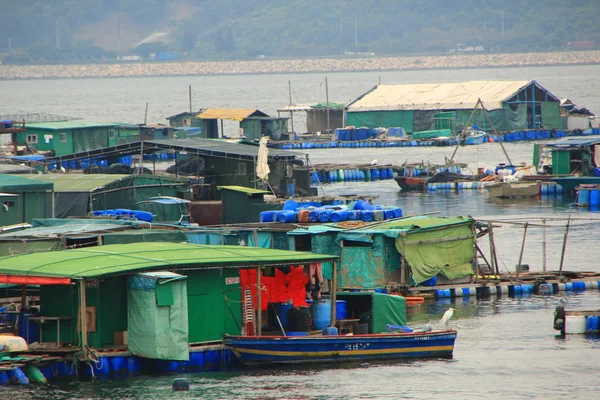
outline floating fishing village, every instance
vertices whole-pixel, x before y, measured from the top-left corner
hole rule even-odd
[[[535,80],[477,80],[432,84],[380,84],[346,102],[320,102],[292,104],[292,98],[272,116],[256,108],[193,108],[191,85],[189,89],[189,108],[156,123],[95,122],[47,114],[2,115],[0,126],[0,385],[26,385],[73,379],[122,378],[126,376],[243,370],[248,366],[356,362],[363,367],[376,360],[452,358],[461,333],[452,327],[453,308],[430,318],[440,323],[411,327],[406,316],[428,302],[460,298],[542,296],[600,290],[600,271],[574,271],[564,261],[572,227],[600,208],[600,118],[567,98],[568,93],[551,93]],[[580,214],[563,218],[497,219],[431,212],[410,214],[402,205],[380,203],[377,191],[366,188],[381,181],[393,182],[399,193],[414,192],[436,197],[452,191],[472,191],[482,198],[514,202],[559,197],[568,198]],[[553,328],[562,335],[600,332],[600,312],[556,308]],[[383,148],[397,150],[397,162],[311,162],[314,152],[377,151]],[[461,148],[499,146],[506,162],[475,167],[461,161]],[[504,229],[513,229],[516,265],[503,269],[495,236]],[[444,163],[409,158],[408,148],[447,149]],[[541,263],[524,257],[532,229],[543,232]],[[559,267],[547,263],[546,230],[561,236]],[[509,143],[531,143],[531,160],[511,159]],[[365,192],[327,194],[330,189],[358,181]],[[189,381],[174,379],[173,390],[188,390]]]

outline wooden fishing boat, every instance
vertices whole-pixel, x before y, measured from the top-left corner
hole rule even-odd
[[[384,360],[414,358],[452,358],[455,340],[458,334],[454,329],[444,331],[371,334],[346,336],[342,335],[328,336],[258,336],[254,337],[242,336],[225,336],[223,342],[244,364],[295,363],[360,361],[367,360]]]
[[[427,187],[428,180],[431,176],[421,177],[414,177],[398,176],[394,178],[397,183],[401,189],[401,190],[405,191],[418,190],[425,190]]]
[[[497,182],[488,184],[485,187],[488,191],[491,197],[502,198],[531,197],[535,196],[540,194],[540,182]]]

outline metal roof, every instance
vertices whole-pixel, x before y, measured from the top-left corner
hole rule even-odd
[[[246,194],[250,196],[250,195],[257,194],[271,194],[271,192],[263,190],[246,187],[240,186],[217,186],[218,191],[219,190],[223,189],[228,190],[245,193]]]
[[[422,110],[461,109],[473,109],[480,98],[487,110],[501,109],[504,101],[508,100],[522,89],[533,83],[541,89],[545,90],[536,81],[521,81],[478,81],[432,84],[417,84],[383,85],[376,86],[353,102],[346,106],[346,110],[351,112],[366,111]],[[556,101],[560,100],[549,93],[550,97]]]
[[[27,175],[27,178],[15,175],[0,174],[0,192],[29,192],[36,191],[36,192],[49,190],[53,190],[53,184],[50,182],[40,182],[34,179],[42,175]]]
[[[249,117],[268,117],[267,114],[257,109],[230,109],[208,108],[196,116],[197,118],[202,119],[225,119],[230,120],[241,121]]]
[[[52,130],[77,129],[90,128],[113,127],[119,126],[119,124],[113,123],[87,122],[85,121],[73,120],[67,121],[49,122],[31,123],[27,123],[25,128]]]
[[[0,273],[12,275],[43,276],[79,278],[92,278],[106,275],[125,274],[134,272],[166,269],[178,271],[187,269],[232,267],[239,268],[259,266],[291,265],[334,260],[337,256],[254,247],[234,246],[201,245],[178,243],[154,242],[111,245],[83,248],[78,249],[9,256],[0,258]]]
[[[334,111],[339,110],[343,110],[346,103],[338,102],[329,102],[329,104],[325,103],[302,103],[294,105],[287,106],[283,108],[276,110],[281,112],[286,111],[286,112],[311,111],[311,110],[326,111],[329,107],[329,110]]]
[[[552,147],[557,149],[562,148],[575,148],[600,144],[600,137],[595,137],[593,138],[567,138],[545,144],[549,147]]]
[[[235,159],[246,159],[253,160],[258,155],[258,147],[250,145],[231,143],[217,139],[189,138],[187,139],[171,139],[155,141],[143,141],[144,152],[147,153],[167,150],[184,151],[191,155],[204,156],[211,156]],[[54,157],[47,158],[48,161],[60,161],[102,156],[110,156],[139,154],[141,150],[141,142],[132,142],[109,147]],[[290,160],[302,155],[300,153],[282,150],[269,149],[269,158]]]
[[[38,181],[54,183],[54,192],[89,192],[102,187],[110,183],[129,176],[130,175],[114,174],[116,175],[106,174],[46,174],[33,176],[31,178]]]
[[[184,179],[165,176],[153,175],[139,175],[117,174],[45,174],[32,176],[32,179],[40,181],[50,182],[54,183],[54,192],[91,192],[101,189],[111,183],[117,181],[124,179],[134,179],[140,177],[147,179],[154,178],[158,184],[183,184],[187,181]]]

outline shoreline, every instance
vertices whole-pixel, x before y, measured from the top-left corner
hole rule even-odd
[[[163,77],[209,76],[284,74],[403,71],[459,69],[502,68],[595,65],[600,64],[600,50],[579,51],[544,53],[472,54],[425,56],[413,56],[370,58],[281,59],[273,60],[229,61],[197,61],[97,64],[41,65],[0,65],[0,80],[78,79],[105,78]]]

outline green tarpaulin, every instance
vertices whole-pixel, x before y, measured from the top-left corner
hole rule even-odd
[[[405,326],[407,321],[406,318],[406,302],[404,298],[400,296],[394,296],[380,293],[370,292],[340,292],[336,294],[338,300],[343,300],[347,302],[347,310],[349,317],[358,318],[366,312],[371,312],[371,333],[381,333],[387,331],[387,324],[394,325]]]
[[[159,272],[152,274],[139,274],[129,277],[127,302],[128,308],[128,348],[133,354],[142,357],[155,359],[189,361],[188,338],[188,323],[187,284],[184,276],[166,272]]]
[[[346,115],[346,125],[349,126],[374,128],[381,127],[389,128],[390,127],[402,127],[409,133],[413,131],[413,111],[366,111],[364,112],[348,112]]]
[[[567,119],[560,116],[560,110],[559,103],[555,102],[541,102],[542,122],[544,128],[551,129],[567,129]]]
[[[411,136],[412,139],[428,139],[442,137],[451,137],[453,132],[449,129],[441,129],[439,130],[430,130],[418,132],[414,132]]]
[[[427,228],[408,231],[405,236],[399,236],[396,240],[396,248],[405,258],[410,267],[411,275],[414,282],[418,284],[435,276],[439,273],[451,280],[473,274],[474,240],[472,230],[472,220],[464,220],[464,222],[443,229]]]

